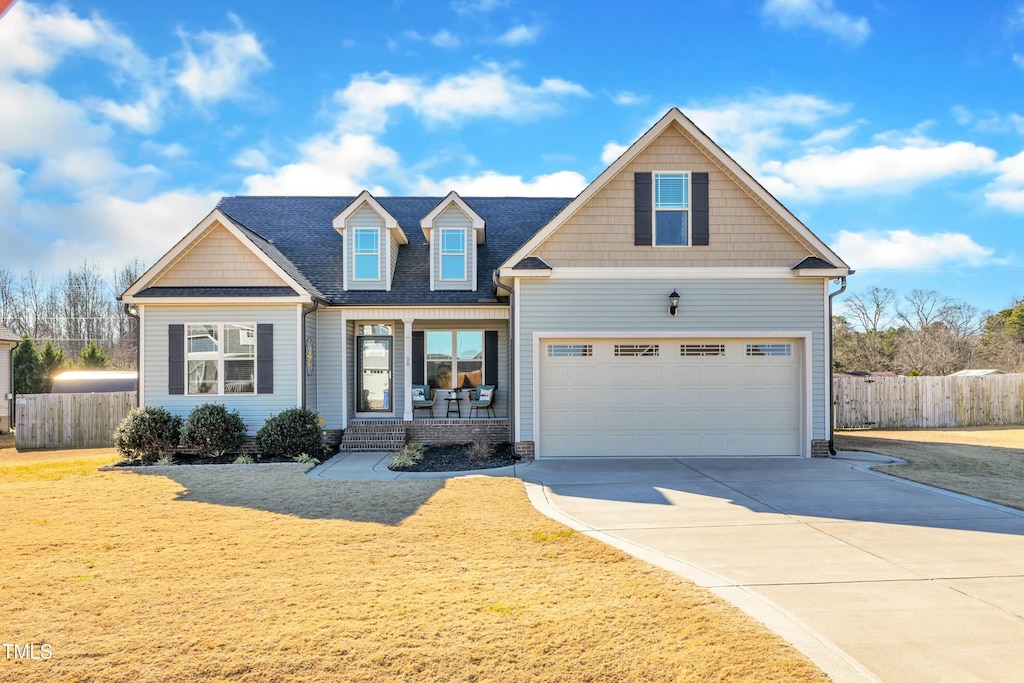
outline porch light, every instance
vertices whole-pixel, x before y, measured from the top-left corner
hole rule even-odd
[[[670,304],[669,309],[669,314],[675,317],[679,304],[680,296],[676,290],[672,290],[674,291],[669,295],[669,300]]]

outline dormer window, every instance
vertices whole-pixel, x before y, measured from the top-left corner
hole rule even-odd
[[[375,281],[380,280],[380,230],[376,228],[358,228],[353,230],[354,252],[354,280]]]
[[[462,229],[440,229],[441,253],[441,280],[453,280],[462,281],[466,280],[466,231]]]

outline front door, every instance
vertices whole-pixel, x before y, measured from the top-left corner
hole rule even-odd
[[[392,413],[392,338],[383,336],[359,336],[357,340],[357,368],[356,399],[357,413]]]

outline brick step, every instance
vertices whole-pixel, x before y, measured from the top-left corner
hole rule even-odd
[[[356,440],[348,442],[343,442],[338,449],[341,451],[384,451],[388,452],[400,450],[405,444],[404,442],[364,442]]]
[[[346,451],[397,451],[405,445],[406,439],[406,425],[404,421],[397,420],[391,421],[383,421],[376,420],[362,422],[356,421],[350,422],[342,437],[339,450]]]

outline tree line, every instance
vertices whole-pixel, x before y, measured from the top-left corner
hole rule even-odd
[[[833,370],[845,372],[866,372],[889,371],[907,375],[946,375],[965,369],[983,367],[1018,373],[1024,371],[1024,298],[999,312],[984,314],[968,303],[947,297],[934,290],[914,290],[901,297],[889,288],[873,287],[865,292],[850,295],[844,302],[845,315],[833,315]]]

